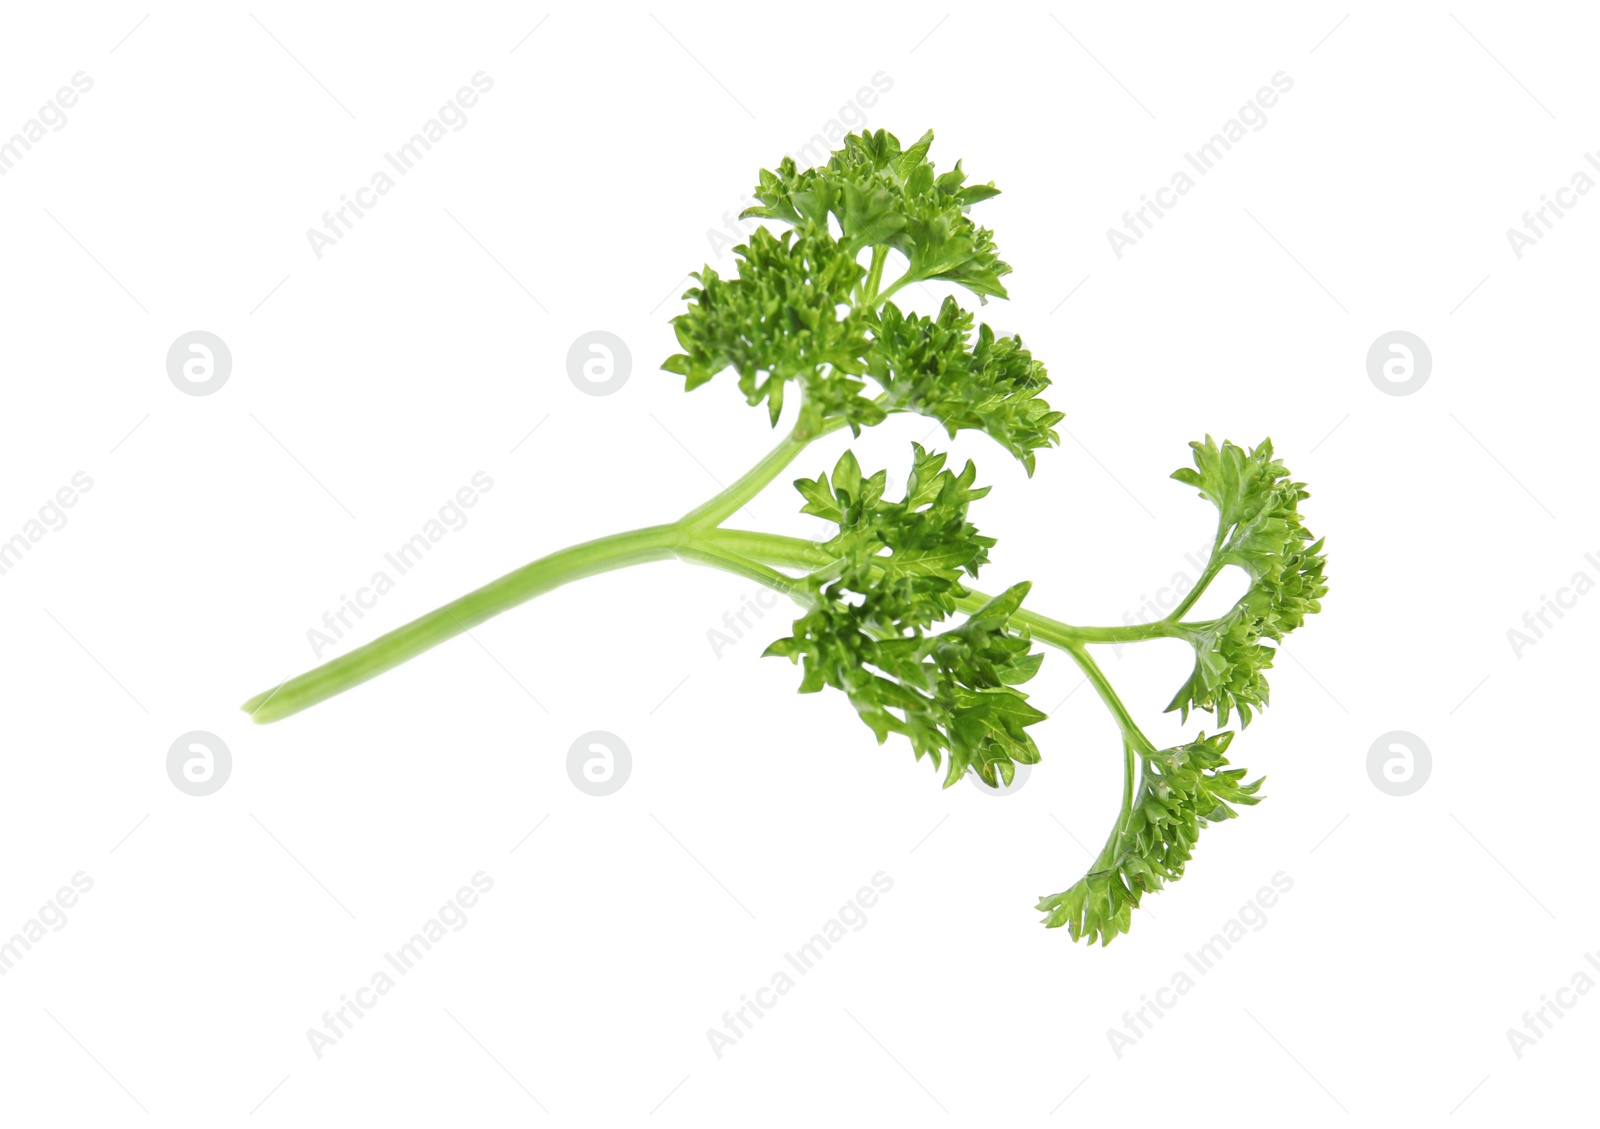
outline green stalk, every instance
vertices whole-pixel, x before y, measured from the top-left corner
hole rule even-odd
[[[1218,574],[1223,566],[1216,556],[1222,544],[1223,530],[1220,525],[1207,566],[1198,581],[1177,606],[1165,617],[1168,622],[1176,623],[1191,609]]]
[[[909,269],[896,280],[896,281],[876,295],[871,303],[873,307],[880,305],[906,285],[920,280],[913,277]]]
[[[1190,638],[1191,630],[1188,626],[1166,620],[1115,627],[1080,627],[1049,618],[1024,608],[1013,615],[1012,620],[1043,641],[1063,649],[1085,644],[1126,643],[1161,638]],[[828,564],[832,559],[820,545],[800,538],[751,531],[719,529],[704,534],[704,542],[770,564],[811,570]],[[963,612],[974,612],[992,597],[969,587],[968,595],[957,602]]]
[[[708,547],[698,544],[680,548],[675,553],[680,559],[717,568],[739,575],[768,587],[808,607],[809,601],[794,579],[764,564],[722,547]]]
[[[1122,802],[1118,818],[1104,848],[1091,867],[1090,873],[1096,873],[1108,867],[1132,820],[1137,774],[1141,756],[1154,756],[1156,749],[1138,727],[1098,666],[1082,646],[1072,645],[1064,648],[1096,690],[1103,703],[1112,714],[1123,736],[1124,752],[1124,782]]]
[[[685,531],[676,524],[642,528],[579,544],[545,556],[366,644],[249,699],[242,707],[258,724],[275,721],[298,712],[391,669],[509,609],[571,581],[639,563],[669,558],[685,543]]]
[[[862,290],[862,298],[869,306],[875,306],[884,266],[889,252],[888,246],[879,244],[873,247],[871,262]]]
[[[814,440],[846,426],[844,419],[830,419],[814,430],[806,431],[799,422],[787,436],[754,466],[731,485],[681,518],[679,524],[688,529],[702,529],[715,527],[735,513],[755,497]]]
[[[1134,767],[1134,752],[1149,756],[1155,755],[1155,748],[1138,727],[1099,667],[1081,645],[1069,644],[1062,648],[1080,668],[1118,724],[1127,746],[1127,781],[1125,785],[1126,806],[1131,810],[1131,783]]]
[[[1184,627],[1166,620],[1115,627],[1081,627],[1069,625],[1023,608],[1012,615],[1012,621],[1028,628],[1033,635],[1043,641],[1064,649],[1085,644],[1104,643],[1126,643],[1161,638],[1187,638],[1188,632]],[[972,612],[982,606],[991,597],[969,588],[969,595],[957,602],[961,611]]]
[[[1111,871],[1119,853],[1119,848],[1123,847],[1125,834],[1132,817],[1137,761],[1134,744],[1124,740],[1125,771],[1123,798],[1118,820],[1101,851],[1084,876],[1091,877]]]
[[[795,537],[751,531],[718,528],[703,535],[703,542],[773,565],[811,570],[831,564],[834,558],[818,543]]]
[[[846,425],[843,420],[830,420],[809,432],[800,424],[741,478],[676,522],[617,534],[563,549],[515,570],[360,647],[252,697],[241,707],[258,723],[269,723],[297,713],[385,672],[511,608],[575,580],[637,564],[674,556],[720,567],[792,594],[790,580],[764,564],[722,547],[693,544],[697,536],[711,530],[754,498],[814,440]]]

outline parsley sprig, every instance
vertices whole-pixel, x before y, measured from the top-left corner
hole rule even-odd
[[[1279,642],[1317,611],[1325,593],[1323,543],[1306,530],[1298,506],[1309,496],[1264,442],[1251,449],[1207,439],[1192,444],[1194,465],[1173,474],[1217,507],[1218,525],[1208,562],[1197,583],[1167,617],[1151,624],[1076,627],[1028,607],[1028,582],[990,597],[972,585],[996,544],[970,521],[970,506],[987,494],[971,461],[955,472],[944,455],[914,444],[904,492],[888,498],[886,470],[866,474],[848,449],[829,471],[795,481],[805,512],[837,529],[821,541],[727,527],[727,522],[820,437],[848,427],[854,435],[898,412],[926,415],[953,437],[960,430],[982,431],[1034,474],[1037,452],[1058,442],[1046,369],[1015,336],[998,335],[950,296],[932,316],[902,309],[891,299],[910,284],[952,282],[984,301],[1007,296],[993,234],[970,219],[971,207],[999,193],[992,184],[969,184],[960,164],[941,175],[930,162],[931,131],[908,148],[883,130],[849,136],[824,166],[800,171],[791,159],[761,173],[750,215],[784,228],[759,228],[738,248],[734,275],[702,269],[673,325],[681,351],[662,364],[692,391],[728,372],[750,406],[765,406],[771,425],[793,407],[789,434],[736,482],[673,522],[613,535],[551,553],[367,644],[252,698],[243,707],[259,723],[279,720],[353,687],[510,608],[571,581],[641,562],[674,557],[728,570],[789,596],[802,610],[791,631],[766,651],[802,666],[801,693],[840,690],[880,745],[895,735],[942,772],[946,788],[970,773],[992,788],[1012,783],[1016,765],[1041,762],[1030,728],[1046,719],[1022,690],[1044,661],[1038,643],[1062,651],[1094,687],[1120,731],[1125,784],[1118,818],[1087,874],[1037,904],[1047,925],[1102,944],[1127,931],[1142,897],[1183,876],[1203,828],[1258,802],[1261,783],[1225,760],[1235,732],[1203,733],[1171,749],[1154,748],[1088,650],[1090,646],[1181,639],[1194,650],[1194,669],[1167,709],[1247,724],[1268,703],[1268,674]],[[1223,569],[1232,566],[1249,576],[1249,589],[1217,619],[1190,619],[1191,609]]]

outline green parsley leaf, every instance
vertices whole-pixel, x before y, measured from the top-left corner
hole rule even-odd
[[[987,324],[979,326],[975,343],[970,339],[975,317],[947,296],[936,318],[904,314],[890,301],[872,327],[876,343],[867,358],[869,374],[886,390],[889,408],[912,411],[939,420],[952,438],[959,429],[982,430],[1022,462],[1031,477],[1035,468],[1035,451],[1059,441],[1053,427],[1064,417],[1039,397],[1050,383],[1044,367],[1016,336],[998,338]]]
[[[1090,872],[1067,890],[1041,899],[1036,907],[1047,915],[1044,922],[1050,929],[1066,925],[1073,940],[1098,938],[1103,946],[1130,927],[1132,909],[1137,908],[1143,895],[1181,878],[1204,826],[1237,816],[1234,806],[1257,804],[1262,780],[1242,783],[1247,770],[1228,768],[1224,754],[1234,735],[1226,730],[1143,758],[1140,784],[1131,810],[1114,831]]]
[[[817,692],[827,685],[843,691],[881,745],[892,732],[908,737],[917,760],[929,755],[937,769],[946,757],[946,788],[970,770],[993,788],[1012,781],[1015,763],[1036,764],[1040,755],[1026,728],[1046,718],[1015,687],[1034,677],[1043,656],[1033,652],[1027,632],[1011,625],[1030,586],[1021,583],[981,605],[960,625],[936,632],[928,629],[947,619],[967,592],[960,578],[977,574],[994,540],[979,535],[966,517],[968,504],[988,491],[972,486],[977,471],[969,461],[959,476],[944,468],[945,457],[913,444],[913,467],[903,499],[892,502],[882,498],[886,472],[863,478],[853,455],[846,451],[830,476],[796,482],[808,512],[838,523],[839,533],[821,547],[836,563],[802,581],[810,610],[794,622],[793,634],[772,644],[766,653],[804,663],[801,693]]]
[[[1211,711],[1223,725],[1236,708],[1243,726],[1270,700],[1265,672],[1274,664],[1275,643],[1303,624],[1307,616],[1320,610],[1320,599],[1328,590],[1324,578],[1323,540],[1313,540],[1298,511],[1298,503],[1310,496],[1303,483],[1292,481],[1288,470],[1274,458],[1270,438],[1249,452],[1227,441],[1219,448],[1208,435],[1205,441],[1192,443],[1196,466],[1175,471],[1172,477],[1196,488],[1219,510],[1219,524],[1210,568],[1236,564],[1250,575],[1253,584],[1226,614],[1214,621],[1197,625],[1187,634],[1197,656],[1194,671],[1166,709],[1179,711],[1185,719],[1192,708]]]
[[[953,170],[938,175],[927,156],[934,137],[931,129],[907,151],[893,134],[882,131],[848,135],[826,165],[800,172],[792,158],[785,158],[776,171],[762,170],[754,195],[763,203],[746,210],[741,217],[771,218],[792,224],[825,226],[829,215],[838,223],[845,245],[855,251],[874,245],[889,246],[909,261],[908,279],[915,281],[941,280],[960,284],[981,298],[1008,296],[999,279],[1012,269],[998,258],[990,230],[976,226],[966,214],[971,205],[1000,194],[993,184],[967,186],[959,160]]]
[[[848,303],[865,270],[823,229],[810,226],[776,236],[760,228],[737,250],[739,276],[726,280],[708,266],[697,277],[700,285],[685,292],[692,305],[673,322],[683,353],[669,358],[662,368],[686,377],[686,388],[694,389],[730,366],[736,371],[740,390],[752,406],[767,402],[771,421],[775,424],[783,408],[785,386],[790,380],[802,383],[811,427],[825,418],[841,418],[857,427],[879,423],[885,411],[863,394],[870,319]]]

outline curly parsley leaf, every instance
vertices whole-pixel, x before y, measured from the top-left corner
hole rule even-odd
[[[1195,626],[1188,636],[1197,656],[1191,676],[1167,707],[1186,718],[1191,708],[1213,712],[1221,725],[1237,710],[1242,725],[1249,725],[1253,711],[1268,705],[1269,687],[1265,675],[1275,658],[1275,645],[1320,609],[1320,599],[1326,592],[1322,539],[1313,540],[1297,508],[1310,494],[1274,456],[1270,438],[1249,452],[1228,441],[1219,446],[1208,436],[1204,442],[1192,442],[1196,467],[1177,470],[1171,477],[1197,488],[1219,510],[1219,525],[1209,572],[1229,564],[1245,569],[1252,586],[1221,618]]]
[[[800,381],[813,426],[823,418],[842,418],[855,427],[879,423],[885,412],[864,393],[869,317],[849,303],[865,270],[825,230],[810,227],[776,236],[760,228],[738,249],[738,277],[725,279],[708,266],[696,276],[700,285],[685,292],[692,305],[673,322],[683,353],[668,358],[662,368],[685,377],[687,390],[700,386],[730,366],[738,375],[739,387],[752,407],[766,401],[773,424],[781,414],[787,382]]]
[[[939,175],[927,158],[932,132],[904,151],[895,135],[880,131],[849,136],[825,166],[801,171],[787,158],[776,172],[763,170],[757,195],[764,203],[743,213],[788,223],[793,227],[778,236],[762,227],[735,250],[737,274],[726,279],[707,265],[684,296],[690,305],[673,323],[682,352],[667,359],[662,368],[683,376],[691,390],[731,367],[749,404],[765,404],[775,425],[792,387],[798,385],[804,407],[797,428],[812,435],[829,423],[847,425],[856,433],[892,412],[911,411],[936,419],[952,437],[962,428],[987,432],[1033,474],[1036,450],[1059,441],[1053,426],[1063,418],[1041,396],[1050,383],[1047,372],[1016,336],[1000,337],[948,296],[933,318],[902,312],[887,295],[910,282],[938,279],[959,283],[983,297],[1006,295],[998,279],[1011,269],[996,258],[989,234],[965,216],[971,205],[998,194],[993,185],[967,185],[961,166]],[[883,258],[892,247],[907,257],[908,269],[887,290],[878,290]],[[859,260],[868,247],[874,249],[871,269]],[[875,380],[882,393],[870,390],[863,377]]]
[[[835,521],[840,531],[821,548],[837,563],[802,580],[810,610],[794,622],[792,636],[774,642],[765,653],[803,662],[802,694],[829,686],[843,691],[881,745],[892,732],[907,737],[915,755],[946,766],[946,788],[970,770],[993,788],[1013,780],[1015,763],[1037,764],[1040,754],[1026,727],[1046,719],[1016,687],[1032,678],[1042,661],[1027,633],[1012,624],[1030,585],[1018,584],[983,604],[958,625],[941,631],[929,630],[949,617],[966,593],[961,577],[976,575],[994,541],[979,534],[967,519],[968,504],[988,491],[973,487],[976,471],[969,461],[959,475],[944,468],[945,457],[914,445],[913,469],[901,501],[884,500],[885,472],[863,477],[854,456],[847,451],[829,475],[795,483],[806,502],[803,511]]]
[[[1245,768],[1230,768],[1224,755],[1234,735],[1226,731],[1144,757],[1138,791],[1130,812],[1114,831],[1090,872],[1067,890],[1041,899],[1037,905],[1048,928],[1067,926],[1073,940],[1098,938],[1103,946],[1130,928],[1132,911],[1138,907],[1142,896],[1182,877],[1203,827],[1237,816],[1234,805],[1254,805],[1263,779],[1244,784]]]
[[[983,431],[1020,460],[1031,477],[1035,467],[1035,451],[1059,441],[1053,427],[1064,417],[1040,397],[1050,383],[1044,366],[1023,346],[1019,337],[997,337],[987,324],[979,326],[976,341],[972,341],[973,315],[947,296],[936,318],[904,314],[890,301],[872,325],[875,343],[867,358],[869,374],[885,389],[890,410],[908,410],[939,420],[952,438],[960,428]]]
[[[990,230],[975,225],[966,213],[972,205],[1000,194],[992,183],[968,186],[959,160],[954,169],[938,175],[927,156],[934,137],[931,130],[906,151],[894,135],[880,130],[847,136],[825,166],[801,171],[787,156],[776,171],[762,170],[754,195],[762,203],[743,212],[742,217],[769,218],[792,224],[825,226],[830,215],[838,224],[843,242],[853,252],[878,244],[898,251],[908,259],[908,281],[942,280],[961,285],[981,298],[1008,296],[999,279],[1012,269],[999,259]]]

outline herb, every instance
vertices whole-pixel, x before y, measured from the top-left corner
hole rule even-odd
[[[674,324],[681,351],[663,364],[692,390],[732,369],[739,391],[775,425],[786,405],[797,409],[789,435],[738,481],[676,521],[601,538],[545,556],[364,646],[250,699],[243,708],[259,723],[282,719],[375,676],[504,611],[572,580],[646,561],[675,557],[728,570],[786,594],[803,609],[790,634],[767,649],[802,666],[801,693],[841,690],[880,744],[896,734],[941,771],[946,788],[970,772],[992,788],[1013,782],[1016,764],[1035,764],[1042,756],[1028,729],[1046,718],[1021,690],[1043,662],[1035,641],[1063,650],[1091,682],[1121,731],[1125,775],[1122,811],[1090,873],[1038,904],[1046,924],[1104,944],[1126,930],[1142,896],[1182,876],[1202,829],[1258,802],[1260,784],[1224,758],[1235,734],[1226,730],[1158,750],[1141,731],[1086,648],[1161,638],[1183,639],[1194,650],[1194,669],[1167,709],[1210,712],[1221,726],[1236,714],[1241,728],[1265,705],[1276,644],[1318,610],[1325,591],[1322,548],[1300,519],[1306,491],[1275,458],[1270,440],[1250,449],[1206,439],[1192,444],[1194,465],[1173,474],[1218,508],[1218,527],[1204,572],[1171,614],[1156,623],[1077,628],[1026,607],[1028,583],[990,597],[971,586],[996,543],[971,524],[968,508],[987,493],[970,462],[956,472],[941,454],[913,445],[912,468],[900,498],[886,497],[886,471],[865,474],[848,449],[828,472],[795,481],[805,512],[832,522],[838,532],[821,542],[724,526],[815,440],[846,427],[856,435],[893,413],[914,412],[937,420],[952,437],[959,430],[982,430],[1033,474],[1036,451],[1057,442],[1045,368],[1016,337],[999,337],[950,297],[932,317],[901,310],[890,298],[909,284],[934,280],[958,284],[984,301],[1007,296],[992,234],[969,219],[970,207],[998,193],[992,184],[968,185],[960,166],[938,175],[928,159],[931,131],[906,150],[891,133],[849,135],[824,167],[800,171],[791,159],[761,174],[750,215],[788,225],[779,235],[760,228],[739,248],[735,276],[702,270]],[[1247,573],[1251,586],[1221,617],[1202,621],[1184,618],[1221,570],[1232,565]],[[884,286],[891,251],[904,269]]]

